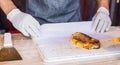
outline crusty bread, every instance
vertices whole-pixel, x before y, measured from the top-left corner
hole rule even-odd
[[[73,34],[71,40],[70,38],[70,42],[71,42],[77,46],[80,47],[87,49],[99,49],[100,48],[100,44],[99,40],[96,39],[89,36],[85,34],[80,32],[77,32]]]

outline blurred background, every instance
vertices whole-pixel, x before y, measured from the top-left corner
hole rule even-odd
[[[82,17],[83,21],[87,21],[92,20],[92,18],[96,12],[97,8],[96,4],[97,6],[97,0],[81,0],[80,4],[81,2],[81,8],[82,12],[80,13],[82,13]],[[119,26],[120,24],[120,3],[115,2],[118,0],[109,0],[111,1],[110,4],[110,16],[112,21],[112,25],[115,26]],[[4,11],[0,10],[0,33],[3,33],[9,31],[13,33],[17,33],[18,32],[6,18],[6,15],[2,12]],[[25,12],[25,7],[26,9],[25,4],[26,6],[25,2],[27,1],[23,0],[13,0],[14,4],[21,10],[24,12]]]

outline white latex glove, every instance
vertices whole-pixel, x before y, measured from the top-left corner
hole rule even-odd
[[[10,20],[14,27],[25,35],[25,36],[38,37],[40,36],[40,25],[38,21],[36,20],[30,15],[22,12],[18,9],[14,9],[7,15],[7,19]]]
[[[92,30],[96,31],[97,32],[101,32],[102,33],[109,30],[111,26],[112,22],[111,24],[111,20],[109,16],[109,12],[106,8],[102,7],[100,7],[97,11],[97,12],[93,18],[92,20],[93,20]]]

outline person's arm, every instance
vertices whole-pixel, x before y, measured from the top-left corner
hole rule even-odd
[[[17,8],[12,1],[13,0],[0,0],[0,7],[4,12],[7,16],[8,14],[8,13],[12,11],[13,9]]]
[[[98,8],[103,7],[104,7],[109,10],[109,6],[110,0],[98,0]]]
[[[25,35],[25,36],[38,37],[40,36],[40,25],[38,21],[29,14],[23,12],[18,9],[12,1],[13,0],[0,0],[0,7],[6,15],[8,20],[12,23],[14,27]]]
[[[98,9],[92,20],[93,22],[92,29],[97,32],[102,32],[102,33],[109,30],[111,26],[112,23],[110,18],[109,15],[110,15],[109,10],[109,6],[110,0],[98,0]]]

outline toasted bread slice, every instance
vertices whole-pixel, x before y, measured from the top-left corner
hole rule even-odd
[[[80,32],[77,32],[73,34],[71,40],[70,38],[70,42],[74,44],[79,47],[81,47],[87,49],[99,49],[100,48],[100,44],[99,40],[96,39],[89,36],[85,34]]]

